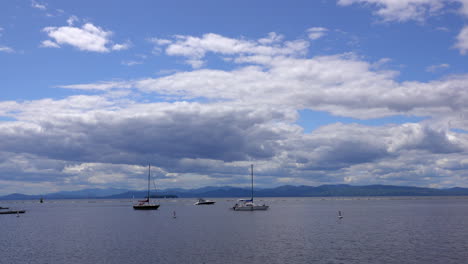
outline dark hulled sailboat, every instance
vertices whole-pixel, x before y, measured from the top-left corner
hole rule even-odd
[[[150,198],[150,166],[149,164],[148,175],[148,185],[147,196],[145,200],[139,200],[138,203],[133,205],[133,208],[136,210],[156,210],[158,209],[160,205],[155,203],[151,203]]]

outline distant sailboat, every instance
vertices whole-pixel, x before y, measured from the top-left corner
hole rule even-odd
[[[259,205],[255,204],[253,200],[254,196],[253,183],[253,163],[251,166],[251,199],[242,199],[238,200],[238,204],[237,202],[232,209],[236,211],[249,211],[262,210],[266,210],[270,207],[269,206],[264,204],[263,205]]]
[[[133,208],[136,210],[156,210],[158,209],[160,205],[159,204],[151,203],[150,200],[150,166],[149,164],[148,177],[148,184],[147,197],[145,200],[141,200],[137,202],[139,203],[133,205]]]
[[[338,218],[341,219],[343,218],[341,211],[338,211]]]

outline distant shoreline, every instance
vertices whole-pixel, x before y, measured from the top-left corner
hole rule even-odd
[[[289,200],[308,199],[316,201],[347,201],[345,200],[354,201],[380,201],[385,200],[389,201],[418,200],[444,200],[448,199],[453,200],[468,200],[468,195],[458,195],[456,196],[383,196],[361,197],[357,196],[351,197],[340,196],[334,197],[257,197],[256,201],[271,200]],[[140,198],[131,199],[133,198],[61,198],[63,199],[58,198],[54,199],[48,199],[43,202],[46,203],[54,203],[62,201],[63,202],[103,202],[110,201],[114,202],[118,201],[123,202],[131,202]],[[0,200],[0,203],[8,204],[15,203],[39,203],[37,199],[23,199],[21,200]],[[208,197],[211,199],[218,200],[235,201],[241,197]],[[180,199],[185,200],[194,200],[197,198],[187,197],[182,198],[178,197],[174,197],[172,198],[154,198],[159,201],[166,200]]]
[[[357,197],[361,198],[376,197],[433,197],[456,196],[468,196],[468,188],[463,188],[457,187],[444,189],[404,186],[378,185],[356,186],[341,184],[339,185],[305,186],[294,186],[288,185],[265,189],[255,189],[254,192],[256,198],[267,197],[314,197],[318,198],[323,197]],[[41,195],[9,194],[11,195],[0,196],[0,200],[39,200],[41,197],[47,200],[56,199],[138,199],[146,197],[147,193],[144,191],[136,191],[117,189],[87,189],[78,191],[53,193]],[[222,187],[206,187],[195,189],[168,189],[157,191],[156,194],[152,194],[151,197],[159,199],[168,198],[198,198],[202,197],[211,198],[239,198],[252,196],[250,188],[243,188],[224,186]]]

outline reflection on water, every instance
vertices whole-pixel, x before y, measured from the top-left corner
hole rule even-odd
[[[37,201],[0,201],[0,206],[27,210],[26,214],[17,217],[13,215],[0,215],[0,263],[205,263],[433,263],[465,263],[468,257],[468,197],[428,197],[362,198],[258,198],[271,206],[269,211],[239,212],[228,210],[237,199],[229,198],[211,199],[216,201],[215,205],[193,206],[195,199],[160,199],[161,207],[156,211],[134,211],[130,200],[46,200],[42,205]],[[342,211],[343,219],[338,219],[338,211]],[[175,210],[178,218],[172,218]]]

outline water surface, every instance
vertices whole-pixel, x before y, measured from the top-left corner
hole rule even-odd
[[[260,198],[272,207],[268,211],[240,212],[229,210],[235,203],[235,199],[215,199],[216,205],[194,206],[195,199],[172,199],[160,200],[161,206],[158,211],[134,211],[129,200],[49,200],[42,204],[37,201],[0,201],[0,206],[28,210],[24,215],[0,215],[0,263],[139,263],[328,263],[458,263],[466,263],[468,256],[468,197],[431,197],[422,198]],[[340,220],[336,215],[339,210],[343,212],[344,218]],[[177,218],[172,217],[175,210]]]

